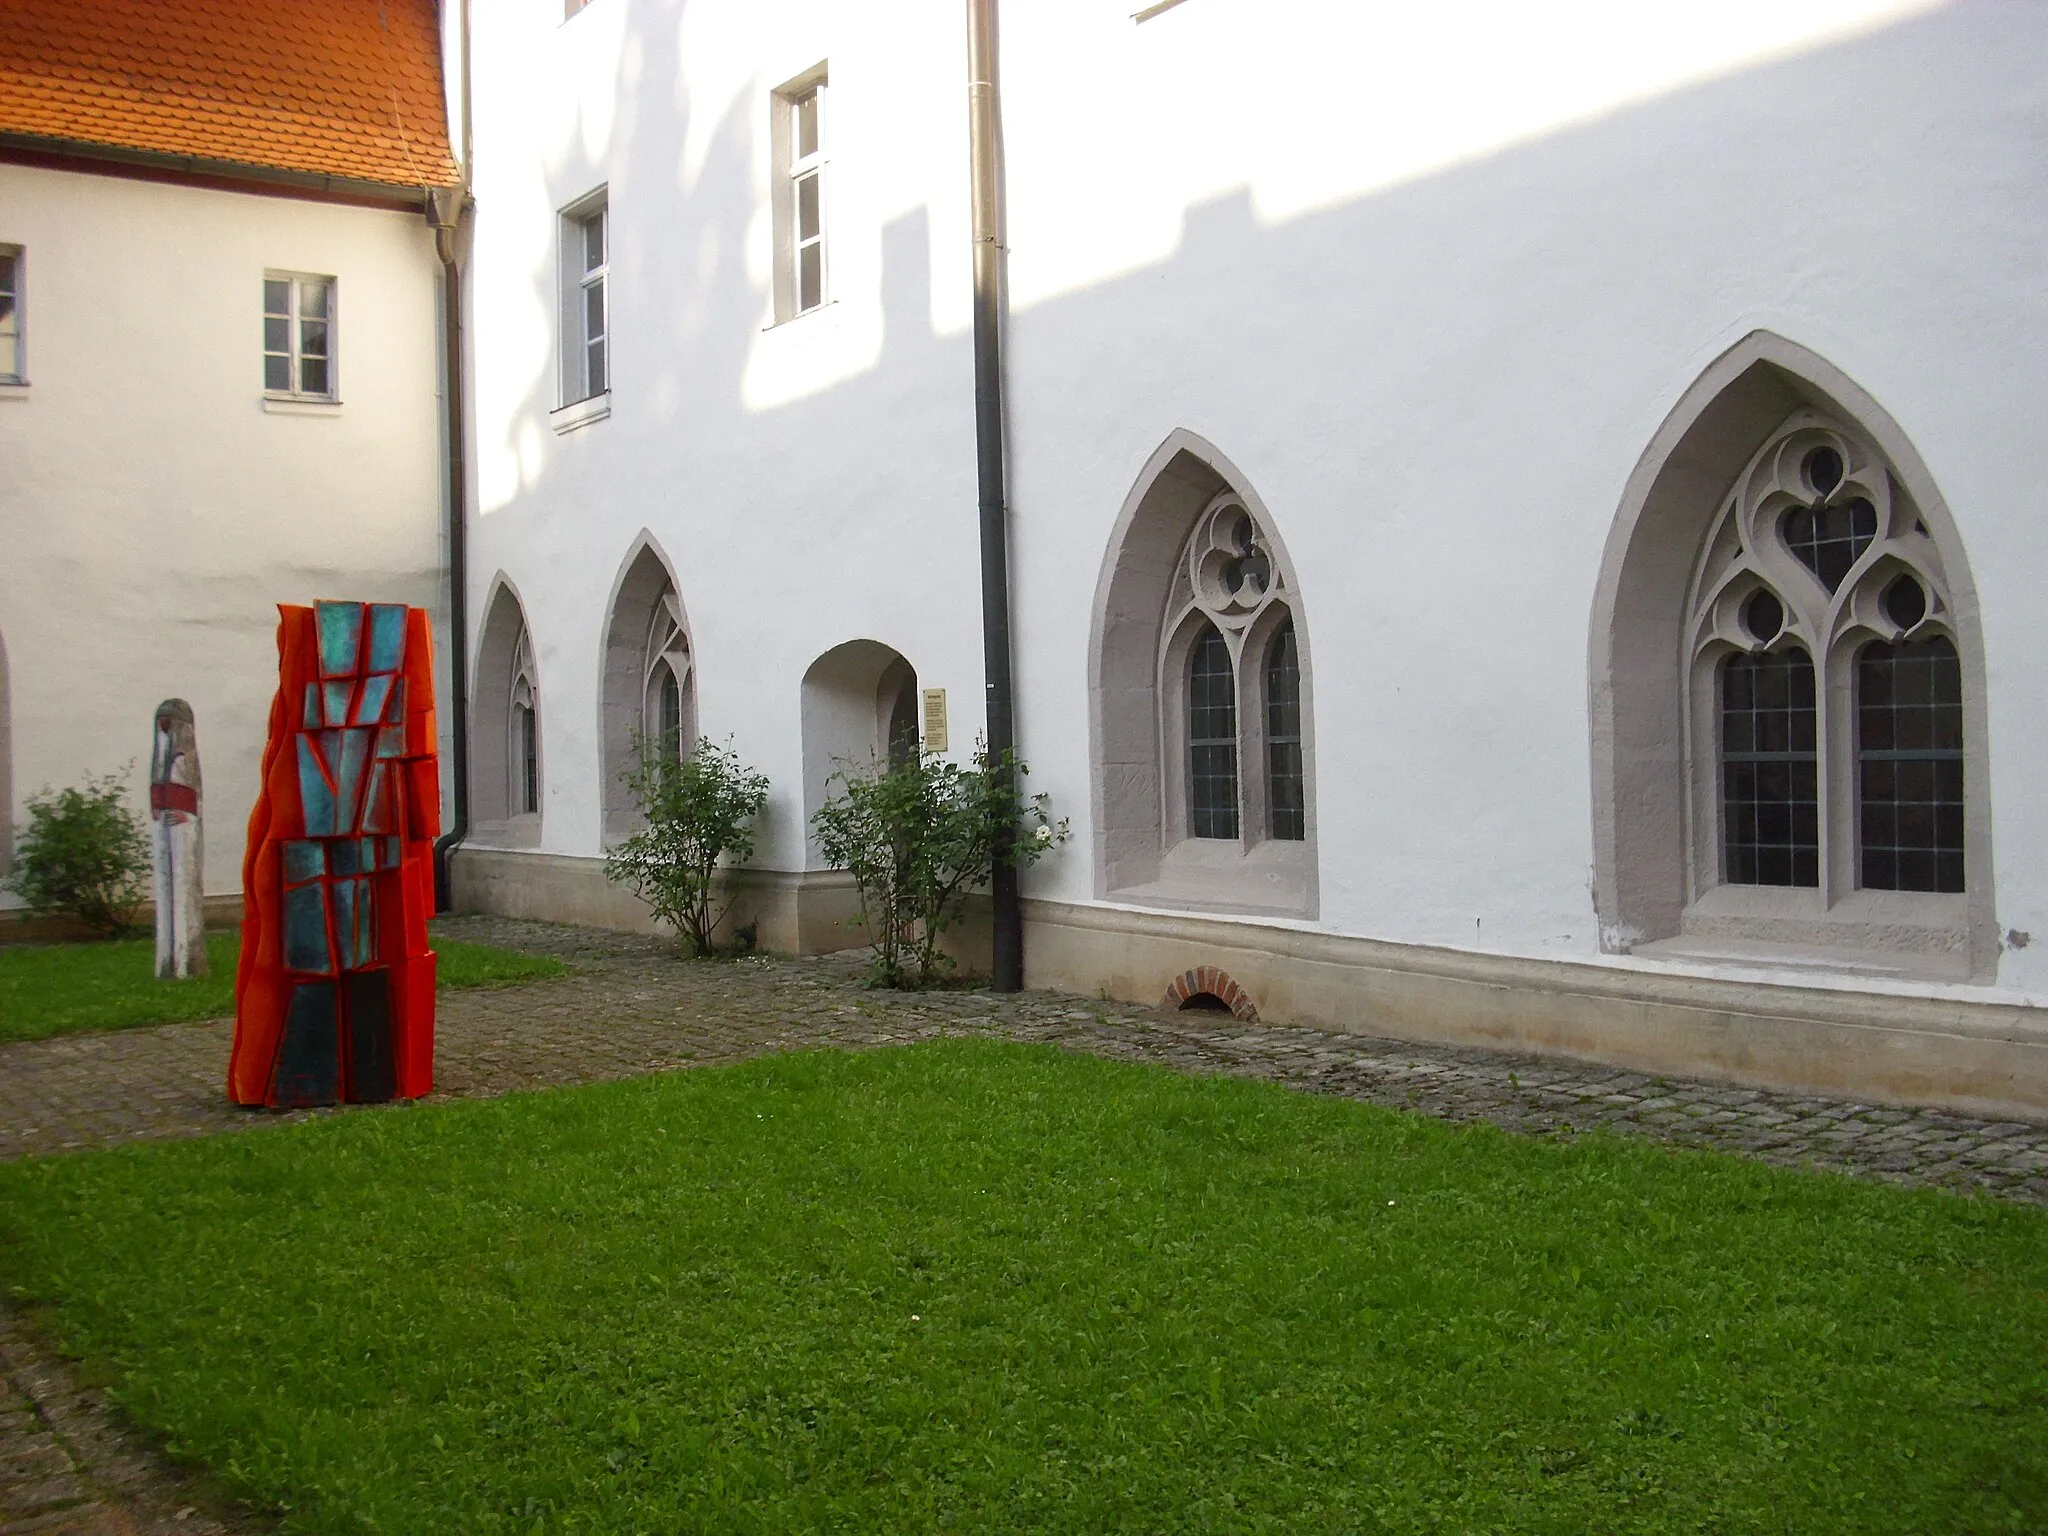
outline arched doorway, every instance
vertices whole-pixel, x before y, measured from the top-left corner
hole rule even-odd
[[[821,864],[810,820],[833,792],[832,777],[843,769],[854,771],[904,759],[917,751],[919,742],[918,684],[915,670],[901,653],[877,640],[857,639],[837,645],[817,658],[806,671],[801,687],[806,845],[811,865]]]

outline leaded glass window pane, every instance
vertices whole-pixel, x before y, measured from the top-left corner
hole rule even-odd
[[[1832,592],[1838,589],[1851,567],[1875,539],[1877,531],[1876,509],[1868,499],[1857,497],[1840,504],[1796,508],[1783,518],[1783,536],[1789,549]]]
[[[673,669],[665,664],[660,669],[657,717],[657,729],[668,750],[677,755],[681,754],[681,697],[679,681]]]
[[[1735,885],[1818,886],[1819,869],[1816,694],[1813,665],[1804,650],[1792,646],[1775,654],[1731,657],[1723,666],[1721,685],[1721,766],[1726,879]]]
[[[1270,835],[1277,840],[1305,840],[1306,829],[1299,665],[1294,626],[1290,621],[1275,634],[1268,647],[1265,671]]]
[[[1227,644],[1214,626],[1205,624],[1190,654],[1188,719],[1191,773],[1191,835],[1202,838],[1234,839],[1239,836],[1238,757],[1235,681]]]
[[[520,797],[520,810],[523,815],[538,812],[538,762],[537,719],[534,709],[529,705],[522,703],[515,706],[520,757],[519,767]]]
[[[1958,893],[1964,891],[1964,770],[1961,667],[1953,644],[1943,636],[1917,642],[1869,645],[1859,654],[1856,671],[1859,822],[1862,886],[1873,889]]]

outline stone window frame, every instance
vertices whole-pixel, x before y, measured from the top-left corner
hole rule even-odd
[[[1158,693],[1162,715],[1164,835],[1210,843],[1235,844],[1246,855],[1267,841],[1305,841],[1273,838],[1266,705],[1266,657],[1280,630],[1295,622],[1294,601],[1276,565],[1264,590],[1248,602],[1218,590],[1202,591],[1205,573],[1195,568],[1218,565],[1227,555],[1217,535],[1237,515],[1251,520],[1260,551],[1270,560],[1270,543],[1264,527],[1233,488],[1219,493],[1200,512],[1178,559],[1160,650]],[[1206,627],[1219,632],[1231,657],[1236,710],[1238,832],[1235,838],[1196,838],[1193,832],[1189,678],[1194,646]]]
[[[1986,676],[1976,594],[1960,535],[1932,475],[1897,422],[1860,386],[1821,356],[1773,332],[1754,331],[1723,353],[1679,396],[1631,474],[1607,544],[1593,608],[1589,652],[1596,903],[1603,951],[1655,958],[1720,960],[1949,981],[1994,979],[1999,948],[1992,859]],[[1963,678],[1965,890],[1959,894],[1864,889],[1857,884],[1854,663],[1863,646],[1898,634],[1876,604],[1900,569],[1912,569],[1940,605],[1913,632],[1943,634],[1955,646]],[[1819,887],[1734,886],[1721,881],[1718,666],[1744,637],[1738,614],[1766,573],[1813,660],[1821,709],[1822,883]],[[1795,464],[1766,463],[1775,452],[1798,458],[1801,433],[1837,439],[1885,495],[1880,534],[1825,604],[1798,559],[1759,534],[1740,552],[1718,544],[1758,470],[1782,493]],[[1790,501],[1754,495],[1751,518],[1777,519]]]
[[[1097,583],[1090,642],[1091,812],[1097,899],[1159,908],[1309,919],[1319,914],[1313,659],[1301,587],[1273,515],[1245,476],[1214,445],[1187,429],[1177,429],[1147,458],[1121,508]],[[1196,533],[1229,507],[1241,507],[1262,536],[1271,567],[1271,593],[1242,621],[1235,641],[1239,753],[1240,827],[1235,840],[1189,836],[1186,668],[1203,617],[1182,580]],[[1292,620],[1299,672],[1306,835],[1298,841],[1270,835],[1264,682],[1266,649],[1281,626]]]
[[[1738,918],[1760,918],[1784,926],[1837,908],[1852,898],[1875,919],[1952,932],[1958,945],[1965,921],[1962,896],[1868,890],[1859,881],[1857,758],[1854,682],[1858,659],[1869,644],[1942,635],[1954,645],[1953,606],[1939,552],[1880,450],[1851,424],[1804,406],[1779,427],[1746,465],[1700,555],[1693,582],[1687,640],[1690,667],[1686,754],[1690,770],[1689,910],[1729,929]],[[1818,713],[1819,877],[1816,886],[1735,885],[1725,877],[1720,720],[1722,666],[1729,656],[1773,652],[1797,645],[1814,667]],[[1814,502],[1819,492],[1805,478],[1807,459],[1822,447],[1835,450],[1845,466],[1837,497],[1852,491],[1875,505],[1877,532],[1832,593],[1788,548],[1780,524],[1791,509]],[[1931,597],[1927,613],[1909,630],[1901,630],[1886,614],[1883,594],[1901,575],[1912,575]],[[1758,591],[1769,591],[1784,608],[1782,628],[1763,641],[1748,633],[1743,611]]]
[[[602,673],[598,692],[602,837],[608,845],[631,835],[640,825],[639,813],[620,775],[630,764],[636,738],[652,730],[661,670],[666,666],[676,675],[680,710],[679,740],[691,749],[699,738],[698,693],[693,633],[674,568],[650,532],[641,530],[622,563],[606,608],[601,652]]]

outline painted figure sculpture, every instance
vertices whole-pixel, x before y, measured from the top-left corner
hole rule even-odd
[[[206,975],[201,782],[194,714],[186,700],[165,699],[155,711],[149,796],[155,913],[155,976],[161,980]]]
[[[233,1102],[274,1108],[419,1097],[432,1087],[435,966],[425,927],[433,908],[431,849],[439,828],[439,784],[430,633],[426,611],[401,605],[322,601],[311,607],[280,605],[280,677],[243,861],[244,916],[228,1094]]]

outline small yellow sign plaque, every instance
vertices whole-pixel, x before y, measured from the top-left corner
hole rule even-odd
[[[926,751],[943,752],[949,750],[948,731],[948,718],[946,690],[942,688],[922,689],[922,744]]]

